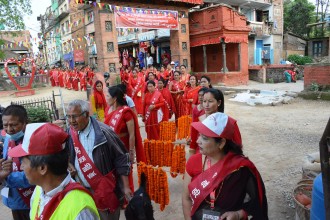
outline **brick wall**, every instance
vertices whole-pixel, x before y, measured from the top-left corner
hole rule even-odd
[[[323,63],[321,64],[310,64],[305,66],[304,73],[304,89],[307,91],[312,83],[316,83],[321,86],[326,86],[324,87],[330,88],[330,63]]]
[[[227,86],[248,85],[248,76],[247,72],[246,74],[238,72],[222,73],[218,72],[216,73],[195,73],[197,76],[199,80],[202,75],[205,75],[209,77],[210,77],[212,86],[213,85],[215,85],[219,84]]]

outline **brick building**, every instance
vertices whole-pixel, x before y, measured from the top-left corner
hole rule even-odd
[[[287,57],[292,54],[298,54],[304,56],[307,44],[307,41],[300,37],[292,33],[285,33],[283,37],[283,59],[287,60]]]
[[[178,64],[185,64],[190,70],[190,46],[189,35],[188,12],[189,8],[202,3],[202,0],[187,0],[167,1],[163,0],[155,1],[151,4],[146,1],[134,1],[104,1],[102,8],[91,5],[82,5],[80,8],[85,10],[85,35],[88,39],[87,54],[88,63],[92,66],[97,66],[98,71],[102,72],[119,73],[119,69],[123,62],[123,53],[128,53],[129,59],[129,63],[134,62],[134,67],[143,47],[145,52],[144,57],[148,51],[153,57],[155,66],[159,67],[162,63],[162,54],[168,54],[170,61],[174,61]],[[124,28],[116,28],[115,15],[114,11],[115,7],[135,13],[169,13],[176,12],[178,15],[178,29],[150,29],[134,27]]]
[[[250,29],[247,24],[246,17],[235,9],[228,5],[218,4],[202,9],[196,10],[189,15],[190,23],[190,35],[191,49],[192,71],[200,75],[207,74],[212,79],[212,83],[218,83],[220,82],[227,85],[232,85],[247,84],[248,80],[248,36]]]

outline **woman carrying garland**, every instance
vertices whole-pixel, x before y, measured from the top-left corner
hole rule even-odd
[[[104,122],[105,114],[105,109],[107,108],[107,104],[103,91],[103,83],[99,80],[98,80],[94,83],[93,88],[93,93],[90,97],[90,102],[92,114],[98,121],[103,122]]]
[[[144,82],[142,77],[138,76],[138,72],[137,69],[134,69],[132,73],[132,77],[130,79],[130,85],[132,89],[132,94],[131,98],[132,98],[135,104],[135,107],[138,114],[142,114],[143,113],[142,92],[143,92],[142,90],[144,87]]]
[[[193,75],[190,75],[189,80],[189,84],[190,86],[185,89],[184,95],[183,99],[186,105],[186,115],[190,115],[192,114],[192,110],[196,105],[197,102],[198,104],[198,92],[201,87],[197,85],[198,79],[197,81],[197,76]]]
[[[124,144],[130,156],[131,166],[134,162],[136,152],[136,156],[137,162],[146,162],[141,136],[139,128],[138,120],[136,115],[127,104],[124,94],[120,88],[116,86],[108,88],[107,99],[109,104],[113,110],[106,118],[105,123],[111,127],[121,140]],[[133,193],[134,191],[133,179],[132,172],[132,165],[131,170],[129,176],[129,185]]]
[[[170,92],[166,87],[165,89],[165,79],[160,79],[158,82],[158,91],[161,92],[162,95],[165,101],[165,105],[162,108],[164,116],[162,121],[168,121],[176,111],[175,104],[173,100],[172,96]]]
[[[174,71],[174,80],[169,83],[169,89],[171,93],[176,107],[176,111],[175,118],[177,121],[181,116],[185,115],[185,110],[186,112],[185,105],[183,99],[183,95],[185,88],[185,82],[181,81],[180,78],[181,72],[179,71]]]
[[[200,148],[200,153],[191,156],[187,162],[186,167],[186,172],[184,178],[184,186],[182,198],[183,211],[185,220],[215,219],[215,218],[235,220],[246,219],[250,218],[258,220],[268,220],[268,215],[267,200],[263,181],[256,167],[248,158],[243,155],[241,135],[236,120],[223,113],[215,113],[210,115],[202,122],[195,122],[191,124],[200,134],[197,142]]]
[[[150,140],[159,140],[160,128],[159,124],[163,119],[163,115],[162,108],[165,104],[165,100],[160,92],[156,90],[155,85],[156,85],[154,81],[149,81],[148,80],[147,85],[148,92],[145,93],[145,95],[143,105],[143,121],[145,124],[145,129],[147,134],[147,138]]]

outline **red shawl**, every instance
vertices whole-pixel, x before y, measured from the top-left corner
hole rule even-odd
[[[103,91],[98,91],[96,88],[96,84],[97,86],[98,82],[96,82],[93,87],[94,96],[96,108],[101,108],[105,109],[107,105],[107,104]]]

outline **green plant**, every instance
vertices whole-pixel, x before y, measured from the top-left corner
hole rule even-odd
[[[274,79],[273,78],[269,78],[267,81],[269,82],[267,83],[272,83],[273,84],[274,83]]]
[[[28,119],[29,123],[47,122],[51,122],[50,114],[50,110],[45,106],[27,106],[26,108],[28,116]]]
[[[309,89],[310,91],[314,91],[315,92],[319,91],[320,87],[320,85],[318,83],[314,82],[310,85]]]
[[[117,85],[121,83],[121,79],[119,75],[117,75],[115,79],[115,85]]]
[[[299,54],[291,54],[293,55],[289,55],[287,59],[289,59],[287,60],[298,65],[305,65],[307,63],[312,63],[313,61],[311,57],[298,55]]]

